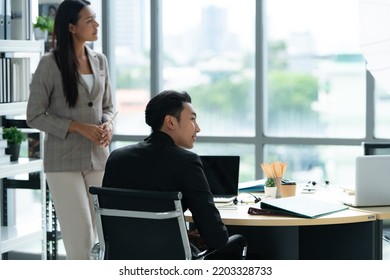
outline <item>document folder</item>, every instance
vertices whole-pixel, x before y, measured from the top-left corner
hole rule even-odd
[[[315,218],[326,215],[336,212],[348,209],[348,206],[343,205],[324,201],[312,198],[313,197],[297,196],[292,196],[294,197],[289,197],[269,200],[260,202],[261,209],[283,214],[293,215],[294,216],[308,218]]]
[[[0,40],[4,40],[5,38],[5,27],[6,29],[5,20],[5,0],[0,0]]]
[[[261,179],[261,180],[250,181],[246,182],[240,182],[238,188],[239,188],[239,192],[264,192],[265,179]]]

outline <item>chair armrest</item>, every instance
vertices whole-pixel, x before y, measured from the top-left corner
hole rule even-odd
[[[202,260],[208,256],[208,255],[212,254],[217,250],[215,249],[209,249],[202,251],[196,254],[196,256],[193,256],[193,260]]]
[[[99,260],[100,250],[100,244],[98,243],[96,243],[91,250],[90,256],[94,258],[92,259]]]

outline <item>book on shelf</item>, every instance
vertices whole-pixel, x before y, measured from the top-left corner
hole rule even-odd
[[[23,102],[28,100],[29,87],[30,79],[30,58],[10,57],[4,57],[4,56],[0,58],[0,103]]]
[[[0,58],[0,103],[3,103],[3,99],[4,85],[5,81],[3,75],[3,61],[1,55]]]
[[[6,68],[6,61],[2,54],[0,57],[0,103],[5,103],[5,99],[7,87],[7,83]]]
[[[0,94],[0,103],[6,103],[10,102],[11,86],[11,79],[10,62],[10,58],[7,58],[3,56],[1,57],[0,58],[0,69],[1,67],[0,74],[1,83]]]
[[[11,102],[22,102],[28,100],[29,85],[30,79],[29,80],[30,64],[30,60],[27,58],[11,58],[11,62],[12,70],[11,79],[12,83],[11,90]]]

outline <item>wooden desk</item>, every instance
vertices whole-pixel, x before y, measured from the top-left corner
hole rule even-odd
[[[379,206],[377,207],[370,207],[356,208],[356,210],[365,211],[367,211],[376,215],[377,220],[383,220],[390,219],[390,206]]]
[[[260,259],[330,259],[334,260],[339,259],[380,259],[382,256],[377,247],[378,241],[378,236],[376,220],[376,215],[372,212],[353,209],[349,209],[314,219],[298,218],[292,217],[252,215],[246,214],[250,206],[246,205],[240,205],[235,209],[220,209],[221,216],[231,235],[237,233],[243,234],[248,240],[248,248],[249,258]],[[187,211],[184,216],[188,222],[192,222],[191,213]]]

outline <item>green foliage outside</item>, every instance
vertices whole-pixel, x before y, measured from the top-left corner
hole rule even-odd
[[[245,78],[238,82],[233,82],[228,78],[224,78],[213,83],[205,85],[196,86],[187,90],[192,96],[194,105],[196,105],[197,110],[204,112],[220,111],[223,116],[234,116],[238,109],[241,112],[249,112],[251,111],[253,95],[248,94],[253,82]]]
[[[280,71],[272,71],[269,75],[269,108],[269,112],[276,113],[296,111],[307,116],[314,113],[311,108],[311,104],[317,99],[318,85],[318,79],[310,75],[302,73]]]

